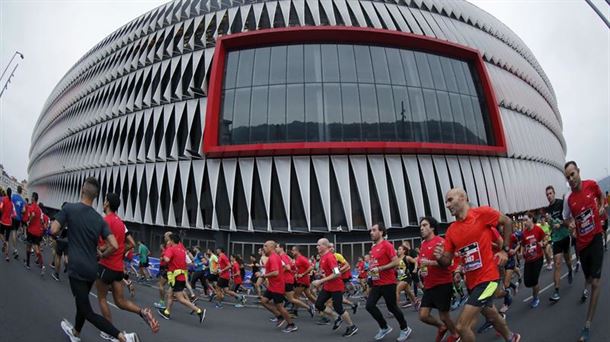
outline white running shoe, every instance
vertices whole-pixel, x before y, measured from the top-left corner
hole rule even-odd
[[[406,328],[408,329],[401,330],[401,331],[398,338],[395,340],[399,342],[406,341],[412,332],[412,329],[409,327]]]
[[[123,332],[124,336],[125,336],[126,342],[140,342],[139,336],[135,333],[129,333]]]
[[[66,319],[61,320],[61,327],[65,333],[69,338],[71,342],[79,342],[81,341],[80,337],[74,335],[73,328],[72,324]]]
[[[100,337],[103,339],[114,342],[118,342],[119,340],[106,333],[102,331],[100,331]]]
[[[378,341],[381,340],[388,334],[393,330],[392,327],[388,326],[388,328],[384,329],[380,329],[376,335],[375,334],[374,339]]]

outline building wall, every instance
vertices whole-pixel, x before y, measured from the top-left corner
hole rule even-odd
[[[380,221],[397,228],[415,225],[419,217],[429,213],[446,223],[452,220],[443,205],[444,193],[453,186],[464,186],[473,205],[491,205],[506,213],[517,212],[545,205],[544,186],[554,185],[559,196],[566,192],[562,171],[566,150],[560,115],[552,86],[532,53],[514,33],[491,15],[464,1],[412,1],[400,2],[283,0],[251,3],[226,7],[218,1],[173,1],[135,19],[106,38],[92,49],[71,68],[49,96],[32,135],[29,170],[29,185],[47,206],[59,207],[63,201],[78,201],[80,183],[88,176],[97,176],[104,190],[119,192],[126,205],[121,206],[120,215],[133,224],[150,226],[252,232],[314,232],[318,233],[364,231],[374,222]],[[425,154],[375,154],[275,156],[223,158],[207,158],[202,152],[202,139],[211,128],[205,127],[208,87],[216,40],[219,36],[257,29],[324,25],[357,26],[406,32],[434,38],[478,50],[491,79],[507,142],[507,153],[501,156]]]

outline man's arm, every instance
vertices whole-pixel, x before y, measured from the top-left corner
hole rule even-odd
[[[101,258],[105,258],[109,256],[111,254],[118,249],[118,243],[114,235],[110,234],[106,237],[105,242],[106,242],[103,248],[103,249],[98,248],[99,256]]]
[[[500,214],[500,216],[498,220],[498,224],[503,227],[503,241],[499,242],[499,247],[502,248],[504,243],[504,242],[509,241],[513,231],[513,223],[511,219],[507,216],[503,214]]]

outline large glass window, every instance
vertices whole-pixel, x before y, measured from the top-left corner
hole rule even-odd
[[[220,145],[297,142],[395,141],[402,142],[428,142],[452,144],[493,144],[489,116],[480,83],[472,65],[468,62],[420,51],[378,46],[339,44],[294,44],[228,51],[223,84],[219,141]]]

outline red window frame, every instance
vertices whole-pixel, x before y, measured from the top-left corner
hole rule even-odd
[[[202,151],[208,157],[261,156],[286,155],[336,154],[387,153],[458,154],[485,155],[506,155],[507,149],[500,113],[490,79],[481,54],[477,50],[457,44],[429,37],[401,32],[359,27],[314,27],[309,26],[277,29],[267,29],[222,36],[217,39],[213,60],[207,97],[206,115]],[[298,142],[219,145],[219,119],[221,108],[223,78],[225,71],[226,55],[229,51],[273,45],[290,44],[301,43],[344,43],[377,45],[416,50],[433,53],[470,62],[474,65],[480,79],[490,119],[495,145],[446,144],[448,143],[367,141],[357,142]]]

